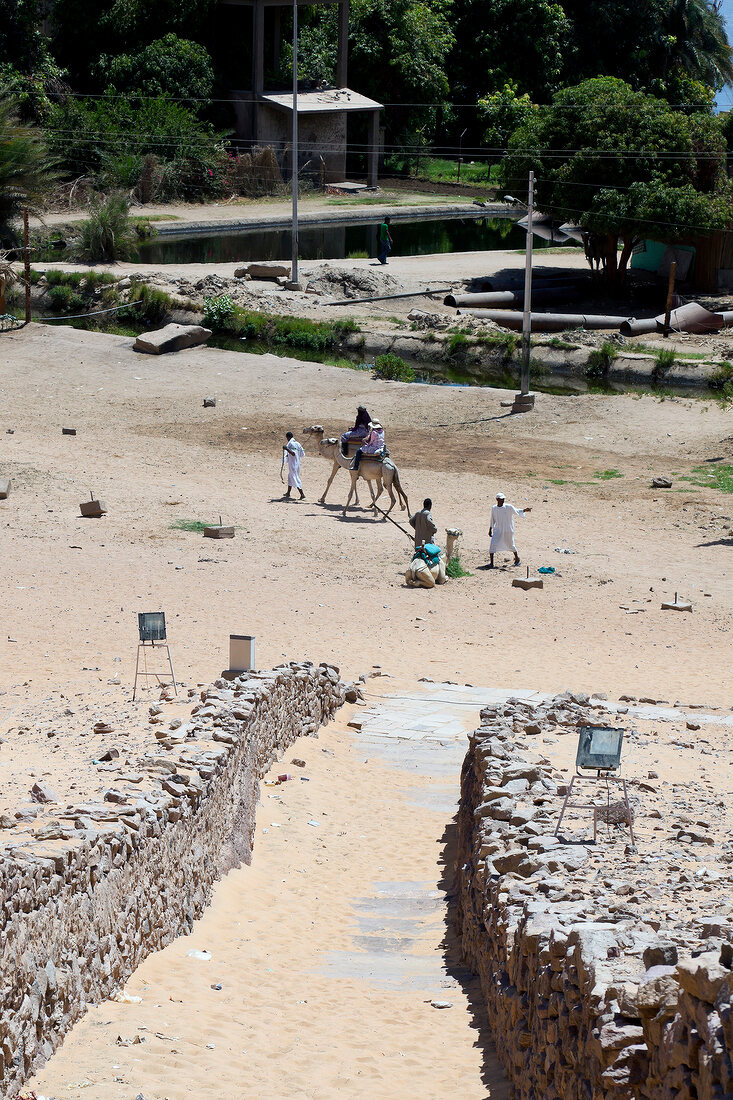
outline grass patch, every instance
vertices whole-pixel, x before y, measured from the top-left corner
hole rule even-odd
[[[219,311],[218,334],[245,341],[253,341],[271,347],[286,347],[315,352],[326,351],[340,346],[347,335],[358,332],[360,327],[351,319],[332,321],[313,321],[306,318],[276,315],[235,307],[230,309],[228,300],[225,309]],[[212,300],[209,310],[213,309],[217,300]]]
[[[568,342],[559,337],[552,337],[546,344],[545,346],[558,350],[567,351],[574,351],[579,349],[579,345]]]
[[[593,476],[595,479],[604,481],[616,479],[625,477],[618,469],[607,469],[607,470],[595,472]]]
[[[201,521],[193,520],[179,519],[170,524],[170,529],[202,534],[205,529],[217,525],[215,521],[206,523]]]
[[[697,466],[692,469],[691,474],[680,479],[697,486],[714,489],[726,493],[733,493],[733,464],[724,464]]]
[[[489,186],[493,182],[498,186],[500,170],[499,163],[489,166],[485,162],[475,163],[463,160],[460,166],[460,181],[458,160],[454,159],[431,157],[419,157],[412,175],[415,179],[420,179],[431,182],[459,183],[471,186]]]
[[[725,404],[733,403],[733,364],[727,363],[718,367],[709,378],[708,385],[714,392],[717,399]]]
[[[367,250],[357,249],[349,251],[346,257],[348,259],[365,259],[369,258],[369,254]]]
[[[459,579],[465,577],[470,577],[474,575],[471,572],[464,569],[460,561],[460,557],[456,555],[449,560],[446,566],[446,575],[451,579]]]
[[[465,351],[468,341],[466,335],[460,332],[455,332],[450,335],[447,347],[447,351],[448,355],[452,355],[460,351]]]

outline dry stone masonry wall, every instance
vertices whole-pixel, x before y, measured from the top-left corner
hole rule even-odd
[[[1,929],[0,934],[0,1095],[12,1094],[50,1055],[87,1006],[119,990],[136,966],[149,954],[188,931],[207,905],[214,883],[230,868],[251,857],[259,781],[279,754],[300,737],[314,735],[344,701],[346,688],[334,666],[292,663],[264,673],[245,674],[230,682],[222,679],[201,693],[181,737],[174,743],[172,731],[160,738],[136,775],[120,775],[100,802],[70,805],[30,841],[7,846],[0,860]]]
[[[695,909],[672,920],[650,883],[648,861],[630,842],[629,833],[620,826],[613,841],[597,847],[565,842],[552,836],[564,793],[564,778],[537,742],[540,731],[573,732],[582,724],[605,724],[602,704],[567,693],[538,708],[516,700],[481,711],[482,726],[472,734],[462,776],[457,873],[459,929],[466,958],[480,976],[494,1038],[517,1100],[710,1100],[733,1096],[733,926],[731,915],[729,845],[717,848],[720,912],[706,917]],[[673,885],[680,867],[671,857],[666,867]],[[706,832],[699,842],[708,854],[716,840]],[[690,842],[689,832],[672,835],[670,843]]]

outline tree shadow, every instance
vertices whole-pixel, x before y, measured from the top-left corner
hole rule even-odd
[[[481,1080],[486,1090],[487,1100],[509,1100],[509,1085],[498,1055],[491,1031],[487,1008],[479,976],[473,972],[464,960],[459,932],[457,928],[458,910],[456,902],[455,870],[458,836],[456,815],[446,826],[441,838],[442,848],[439,858],[441,873],[438,888],[445,892],[446,898],[445,920],[446,930],[441,943],[445,969],[449,976],[459,984],[468,1002],[472,1028],[476,1031],[474,1046],[481,1050],[482,1059]]]

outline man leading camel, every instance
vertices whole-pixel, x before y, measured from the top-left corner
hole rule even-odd
[[[286,435],[287,442],[283,446],[283,461],[287,460],[288,468],[288,487],[284,499],[291,499],[291,491],[293,487],[298,489],[301,500],[305,499],[300,474],[301,461],[305,454],[303,447],[294,437],[292,432],[288,431]]]
[[[530,506],[520,510],[505,502],[504,493],[498,493],[496,499],[497,503],[492,508],[489,533],[491,537],[489,552],[489,564],[483,568],[494,568],[494,556],[495,552],[509,551],[514,554],[514,565],[520,564],[520,558],[515,545],[514,536],[514,516],[522,517],[531,511]]]
[[[410,526],[415,530],[414,545],[415,549],[419,549],[424,544],[432,543],[433,537],[437,532],[437,527],[434,522],[431,514],[432,502],[430,498],[426,498],[423,503],[423,508],[412,516],[409,520]]]

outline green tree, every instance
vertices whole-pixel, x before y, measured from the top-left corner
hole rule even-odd
[[[20,123],[14,103],[8,98],[0,98],[0,243],[10,244],[17,236],[13,223],[22,213],[24,207],[35,213],[40,210],[53,178],[46,149],[40,131]]]
[[[454,0],[455,46],[448,62],[454,98],[462,102],[472,103],[488,89],[495,92],[510,83],[521,93],[529,93],[532,98],[540,100],[547,97],[560,86],[562,75],[569,62],[572,26],[562,4],[551,0]]]
[[[455,41],[449,20],[452,0],[351,0],[349,83],[361,92],[390,105],[386,119],[392,138],[422,131],[435,120],[436,106],[415,106],[448,104],[449,83],[446,71],[446,59]],[[307,79],[334,81],[336,74],[336,10],[315,8],[305,20],[299,46],[299,72]],[[286,65],[291,64],[291,52],[285,49],[283,59]]]
[[[169,96],[183,105],[199,109],[210,99],[214,78],[210,56],[205,48],[197,43],[170,33],[152,42],[136,53],[101,57],[99,67],[107,83],[117,92],[138,92],[147,97]]]
[[[595,78],[555,94],[552,105],[537,107],[511,137],[503,168],[509,189],[526,194],[528,170],[533,169],[536,176],[536,199],[538,208],[561,221],[572,220],[604,240],[607,275],[612,282],[622,282],[634,244],[645,236],[668,242],[693,237],[730,224],[733,214],[730,184],[725,173],[725,140],[716,118],[683,113],[617,79]],[[617,242],[623,244],[618,258]]]
[[[533,105],[528,94],[518,95],[516,83],[508,82],[501,89],[478,100],[479,117],[484,127],[483,139],[487,146],[496,150],[505,148],[510,136],[522,124],[533,109]]]

